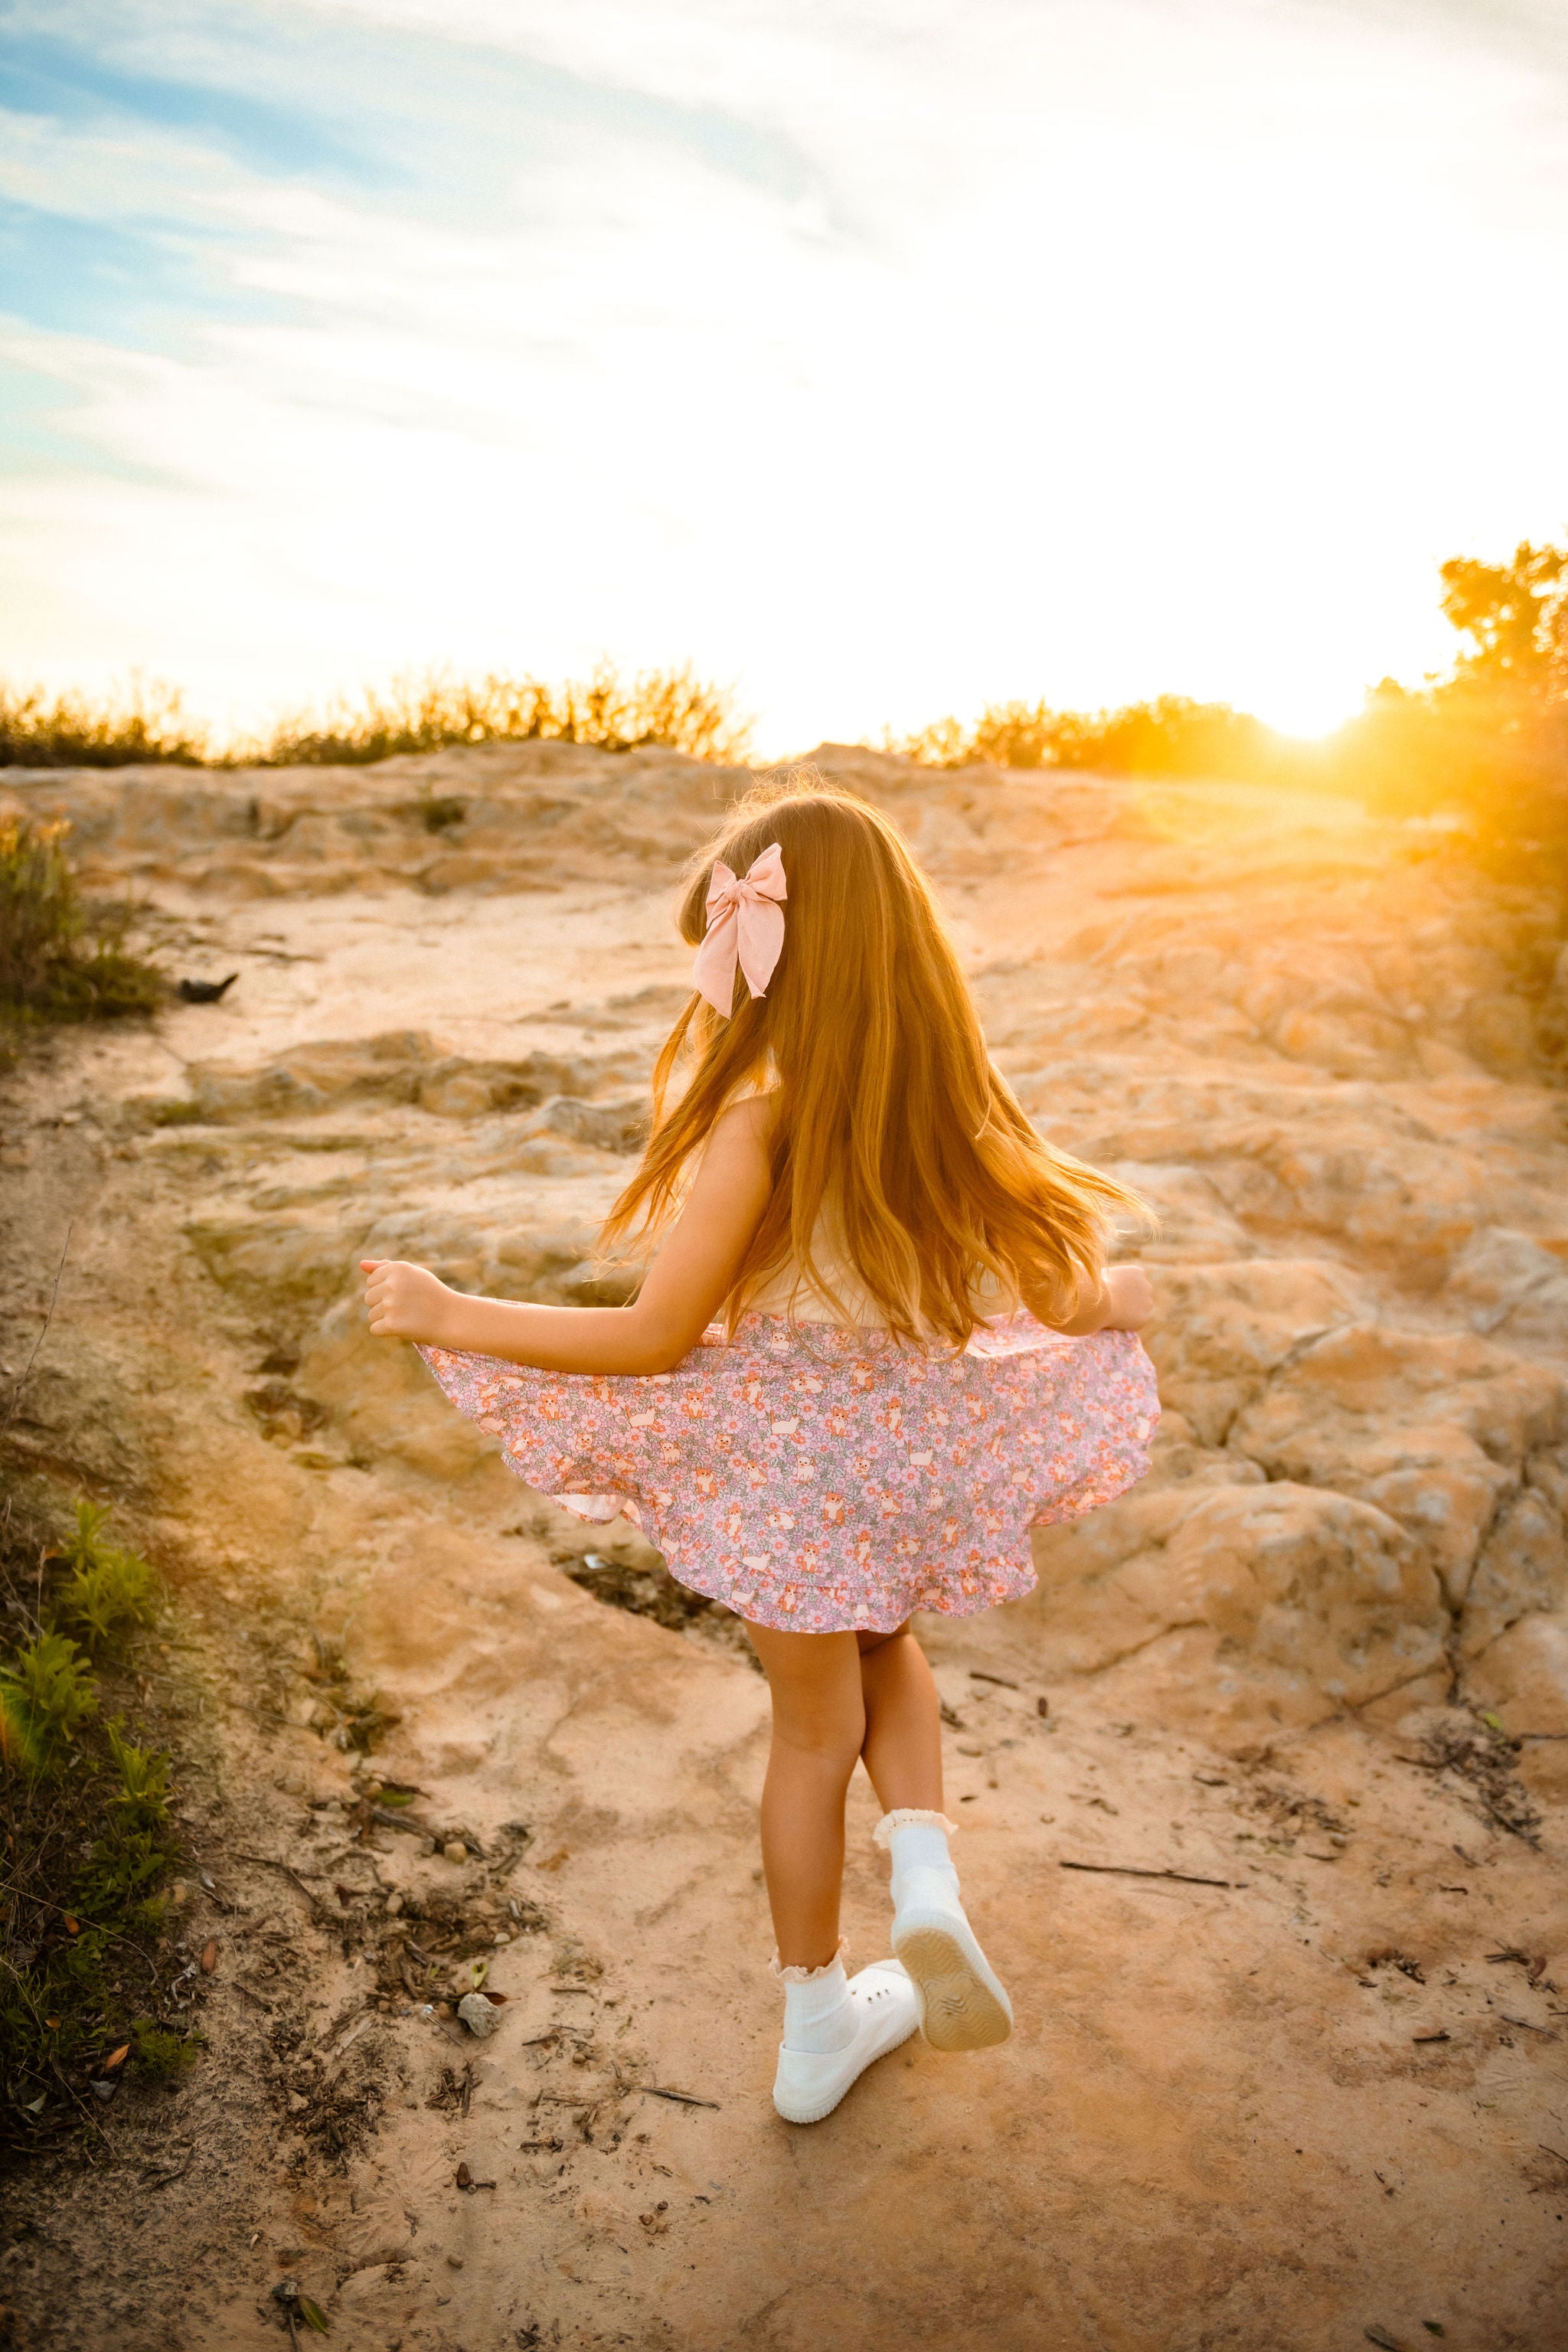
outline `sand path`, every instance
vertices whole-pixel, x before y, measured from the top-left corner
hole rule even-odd
[[[779,2124],[766,2098],[778,2021],[753,1825],[766,1740],[765,1690],[710,1612],[678,1633],[564,1574],[596,1549],[625,1600],[657,1591],[647,1548],[543,1508],[437,1400],[416,1362],[363,1334],[347,1269],[370,1246],[521,1297],[596,1297],[588,1239],[627,1166],[622,1131],[688,965],[668,925],[672,868],[714,795],[711,770],[522,750],[266,783],[262,817],[220,824],[155,776],[16,780],[19,799],[68,808],[97,871],[150,892],[179,969],[242,975],[221,1006],[173,1009],[151,1034],[64,1040],[7,1089],[9,1328],[26,1337],[75,1219],[58,1313],[16,1430],[22,1460],[119,1503],[179,1596],[159,1706],[187,1753],[185,1822],[197,1867],[171,1937],[221,1945],[202,2021],[210,2049],[178,2097],[127,2094],[108,2118],[121,2168],[29,2187],[37,2220],[3,2290],[38,2345],[247,2347],[288,2336],[277,2281],[294,2278],[346,2347],[994,2347],[1112,2352],[1447,2343],[1459,2352],[1568,2346],[1568,1884],[1563,1843],[1568,1724],[1568,1209],[1549,921],[1529,896],[1457,876],[1408,833],[1260,796],[922,777],[867,755],[837,764],[898,809],[939,875],[1003,1066],[1053,1137],[1131,1171],[1161,1205],[1163,1444],[1148,1486],[1081,1528],[1038,1540],[1039,1592],[980,1620],[925,1626],[945,1701],[965,1892],[1019,2013],[1006,2048],[958,2061],[910,2043],[809,2132]],[[887,1948],[870,1790],[856,1785],[847,1925],[860,1960]],[[506,2004],[483,2042],[439,2005],[482,1965]],[[187,2158],[163,2188],[137,2168]]]

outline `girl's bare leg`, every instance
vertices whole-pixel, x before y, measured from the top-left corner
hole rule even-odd
[[[846,1791],[868,1735],[860,1658],[855,1635],[849,1632],[809,1634],[748,1624],[747,1630],[769,1681],[773,1709],[773,1735],[761,1816],[763,1859],[781,1965],[811,1968],[827,1966],[838,1951]]]
[[[910,1808],[942,1813],[943,1805],[939,1696],[928,1662],[907,1623],[886,1634],[865,1633],[855,1636],[860,1649],[860,1674],[867,1727],[861,1754],[884,1813]]]

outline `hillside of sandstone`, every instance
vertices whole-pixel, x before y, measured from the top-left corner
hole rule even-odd
[[[928,770],[831,746],[816,761],[892,811],[938,881],[1001,1066],[1048,1137],[1130,1177],[1148,1199],[1163,1419],[1152,1476],[1115,1507],[1037,1539],[1037,1592],[981,1619],[923,1624],[944,1696],[965,1888],[1019,2012],[1010,2045],[962,2062],[910,2044],[818,2128],[792,2133],[766,2102],[777,2016],[752,1822],[765,1749],[765,1694],[732,1621],[680,1599],[631,1529],[586,1530],[517,1486],[405,1350],[369,1341],[353,1274],[362,1254],[417,1257],[465,1287],[584,1302],[621,1295],[592,1245],[638,1137],[647,1072],[689,967],[669,919],[679,866],[743,777],[670,755],[492,745],[355,771],[10,774],[0,804],[68,817],[89,885],[140,897],[173,975],[237,979],[219,1005],[174,1005],[148,1030],[62,1037],[5,1083],[5,1370],[21,1371],[70,1231],[56,1318],[11,1431],[15,1462],[115,1501],[177,1594],[165,1665],[148,1695],[180,1748],[194,1868],[171,1937],[219,1954],[201,2006],[207,2052],[178,2097],[127,2091],[108,2117],[119,2157],[84,2189],[40,2181],[0,2283],[26,2343],[256,2347],[289,2337],[292,2279],[346,2347],[932,2347],[1100,2352],[1568,2347],[1568,973],[1547,901],[1468,872],[1425,830],[1243,790]],[[860,1961],[887,1948],[870,1791],[855,1790],[848,1927]],[[478,1972],[506,1999],[482,2042],[453,2012]]]

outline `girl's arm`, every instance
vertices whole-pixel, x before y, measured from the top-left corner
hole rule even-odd
[[[577,1309],[475,1297],[454,1292],[427,1269],[402,1262],[363,1261],[371,1331],[378,1337],[487,1354],[534,1368],[576,1373],[648,1375],[671,1370],[690,1350],[729,1295],[766,1205],[773,1181],[767,1143],[771,1107],[760,1097],[735,1104],[716,1121],[685,1206],[631,1306]]]
[[[1134,1330],[1142,1327],[1153,1311],[1153,1295],[1148,1276],[1140,1264],[1129,1263],[1105,1268],[1097,1287],[1081,1276],[1079,1303],[1070,1318],[1059,1320],[1041,1317],[1065,1336],[1087,1336],[1109,1328]]]

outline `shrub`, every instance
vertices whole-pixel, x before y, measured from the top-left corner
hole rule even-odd
[[[1492,861],[1568,888],[1568,548],[1537,547],[1526,541],[1502,564],[1455,559],[1442,565],[1444,614],[1468,642],[1449,675],[1413,693],[1386,679],[1368,696],[1364,710],[1325,746],[1327,762],[1337,777],[1377,804],[1403,813],[1444,813],[1462,818],[1473,843]]]
[[[988,705],[968,728],[951,716],[909,738],[887,738],[885,747],[927,764],[952,767],[976,762],[1022,769],[1075,768],[1112,775],[1155,778],[1166,775],[1273,782],[1289,773],[1292,747],[1257,719],[1225,704],[1207,704],[1173,695],[1100,712],[1055,711],[1044,703],[1015,702]]]
[[[147,2072],[168,2074],[191,2063],[196,2045],[152,2017],[132,2027],[132,2006],[145,2009],[166,1975],[153,1942],[163,1921],[159,1885],[176,1855],[167,1753],[137,1742],[118,1713],[106,1720],[95,1655],[109,1662],[132,1625],[150,1622],[155,1600],[152,1572],[132,1550],[109,1541],[105,1508],[79,1501],[62,1540],[51,1540],[57,1510],[44,1491],[15,1479],[0,1507],[0,1626],[21,1624],[26,1636],[0,1659],[0,1811],[4,1816],[5,1869],[0,1874],[0,2151],[21,2153],[50,2146],[82,2124],[95,2129],[102,2109],[89,2087],[106,2058],[131,2043]]]
[[[68,826],[0,817],[0,1013],[32,1020],[69,1021],[148,1013],[162,994],[161,976],[150,963],[124,949],[130,917],[126,911],[87,907],[63,847]]]

